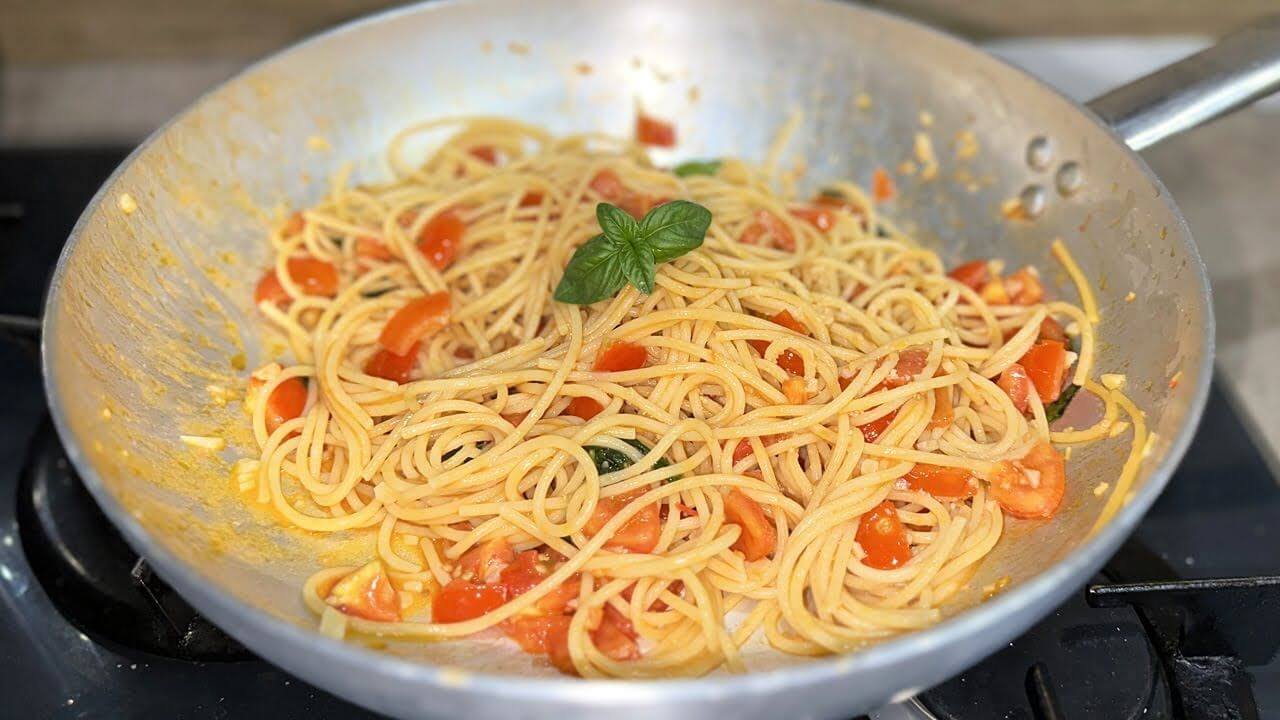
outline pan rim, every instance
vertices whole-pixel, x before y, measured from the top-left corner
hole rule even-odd
[[[1092,565],[1100,566],[1130,533],[1168,483],[1193,438],[1206,405],[1214,364],[1215,343],[1212,293],[1206,269],[1188,225],[1167,189],[1144,160],[1089,109],[1023,70],[961,38],[894,13],[835,0],[804,0],[810,4],[868,16],[930,36],[931,41],[962,46],[965,51],[979,54],[1075,107],[1110,137],[1161,193],[1162,200],[1172,216],[1201,285],[1205,305],[1200,345],[1204,353],[1182,426],[1138,493],[1102,529],[1045,570],[1001,594],[922,630],[913,631],[850,653],[817,658],[784,667],[738,675],[644,680],[591,679],[589,685],[608,689],[584,694],[582,680],[568,677],[463,673],[451,667],[401,658],[321,635],[317,630],[297,625],[243,602],[207,579],[153,538],[108,490],[73,432],[54,378],[52,351],[48,340],[56,327],[56,314],[49,311],[58,301],[70,259],[107,192],[140,155],[209,98],[286,55],[360,29],[407,16],[484,0],[426,0],[356,18],[268,54],[204,93],[153,132],[119,164],[86,205],[60,253],[45,300],[41,348],[43,381],[52,419],[71,462],[100,507],[133,548],[202,613],[217,623],[233,616],[240,624],[235,637],[263,656],[306,679],[307,675],[258,648],[304,647],[320,661],[406,681],[515,701],[535,698],[589,708],[651,702],[658,697],[665,701],[705,702],[746,693],[758,695],[819,685],[896,665],[960,641],[976,639],[1016,611],[1063,594],[1054,591]]]

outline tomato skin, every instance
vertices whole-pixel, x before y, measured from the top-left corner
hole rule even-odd
[[[954,406],[950,387],[936,388],[934,392],[935,400],[935,407],[929,424],[926,428],[933,430],[946,428],[954,422]]]
[[[989,273],[987,260],[974,260],[960,265],[954,268],[948,273],[949,277],[969,287],[975,291],[979,291],[986,282]]]
[[[791,208],[789,211],[792,215],[805,221],[812,225],[819,230],[824,232],[832,228],[835,222],[835,218],[834,214],[831,210],[823,208],[799,207],[801,208]]]
[[[369,375],[389,380],[401,384],[407,383],[416,364],[420,342],[413,344],[408,353],[404,355],[397,355],[385,349],[378,350],[365,364],[364,372]]]
[[[590,188],[607,200],[617,200],[627,193],[617,173],[611,169],[606,168],[597,172],[589,184]]]
[[[377,341],[392,354],[403,356],[409,354],[415,344],[444,328],[448,323],[451,311],[451,301],[447,292],[441,291],[412,300],[395,312],[385,325]]]
[[[300,416],[305,408],[307,397],[307,387],[301,378],[293,377],[280,382],[267,400],[265,408],[265,422],[268,433],[273,433],[281,424]]]
[[[1025,369],[1019,363],[1014,363],[1001,374],[997,382],[998,386],[1008,395],[1019,412],[1025,414],[1029,408],[1029,396],[1033,386]]]
[[[344,614],[380,622],[396,622],[401,619],[399,597],[396,590],[383,570],[380,561],[374,560],[340,580],[333,587],[324,601]]]
[[[904,476],[907,486],[912,489],[926,492],[940,500],[962,500],[973,496],[976,490],[975,483],[971,481],[973,477],[968,471],[959,468],[917,463]]]
[[[1015,517],[1027,519],[1044,519],[1052,517],[1057,511],[1065,495],[1065,460],[1060,452],[1047,442],[1041,441],[1031,448],[1027,455],[1017,463],[1038,473],[1036,485],[1032,485],[1031,479],[1014,464],[1008,461],[999,462],[989,479],[990,493],[1004,511]]]
[[[755,561],[770,555],[776,549],[777,539],[776,527],[758,503],[737,488],[733,488],[726,496],[724,502],[726,522],[741,526],[741,534],[731,547],[741,552],[747,561]]]
[[[337,294],[339,279],[336,268],[330,263],[310,257],[297,257],[286,260],[286,267],[290,277],[306,295],[332,297]],[[254,296],[255,304],[265,301],[286,308],[292,299],[281,282],[275,270],[271,269],[266,272],[257,285]]]
[[[873,199],[877,202],[885,202],[891,200],[896,194],[896,188],[893,179],[884,168],[876,168],[872,176],[872,193]]]
[[[884,387],[891,389],[903,386],[913,381],[925,368],[928,358],[928,352],[916,349],[908,349],[901,352],[894,368],[883,382]]]
[[[502,587],[472,583],[460,578],[456,578],[432,595],[432,623],[455,623],[477,618],[503,605],[506,601],[506,595]]]
[[[896,568],[906,563],[911,557],[911,551],[905,528],[897,514],[896,508],[891,501],[886,500],[862,516],[855,539],[866,554],[862,560],[863,564],[876,569],[887,570]]]
[[[1051,340],[1060,342],[1065,346],[1068,342],[1068,337],[1063,327],[1060,323],[1050,316],[1046,316],[1041,324],[1038,339],[1043,340]]]
[[[593,370],[600,372],[616,372],[633,370],[645,367],[648,359],[647,350],[642,346],[625,340],[612,342],[600,350],[593,365]]]
[[[556,637],[563,634],[567,641],[567,633],[573,617],[564,615],[543,615],[541,616],[517,616],[502,623],[502,629],[506,635],[517,643],[524,652],[532,654],[547,653]]]
[[[572,398],[565,412],[566,414],[578,417],[584,420],[590,420],[601,412],[605,407],[593,398],[582,396]]]
[[[1061,394],[1066,368],[1066,352],[1063,343],[1055,340],[1038,340],[1018,362],[1024,369],[1043,404],[1056,401]]]
[[[461,241],[467,227],[455,210],[447,210],[431,218],[423,227],[418,236],[417,248],[435,268],[442,270],[448,267],[456,258]]]
[[[660,512],[657,504],[651,503],[642,508],[623,524],[605,544],[604,548],[616,551],[640,553],[649,553],[657,546],[660,532]],[[600,498],[593,514],[584,527],[583,532],[589,537],[594,536],[619,512],[635,498],[641,495],[645,491],[641,490],[619,496]]]
[[[859,427],[865,441],[869,443],[875,441],[888,427],[896,417],[897,412],[896,410],[883,417],[872,421]]]
[[[636,117],[635,135],[638,142],[645,145],[670,148],[675,146],[677,142],[676,127],[671,123],[639,112]]]

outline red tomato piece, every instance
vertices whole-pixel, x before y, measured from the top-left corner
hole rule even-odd
[[[1010,275],[1005,281],[1005,289],[1012,303],[1025,306],[1039,303],[1044,297],[1043,286],[1038,276],[1029,268],[1022,268]]]
[[[537,191],[527,191],[522,196],[519,202],[519,207],[534,207],[542,204],[544,197],[544,193]]]
[[[896,194],[896,189],[895,184],[892,178],[884,168],[876,168],[872,176],[872,193],[873,199],[877,202],[883,202],[891,200]]]
[[[797,333],[808,335],[808,330],[806,326],[798,320],[787,310],[783,310],[769,318],[771,321]]]
[[[896,417],[897,412],[896,410],[883,417],[858,427],[860,430],[866,442],[873,442],[886,430]]]
[[[729,492],[724,501],[726,522],[741,526],[741,534],[731,547],[741,552],[747,561],[754,561],[766,557],[776,549],[777,537],[776,527],[757,502],[735,487]]]
[[[518,644],[525,653],[540,654],[549,652],[551,642],[560,634],[567,636],[572,617],[563,615],[544,615],[542,616],[518,616],[505,621],[502,625],[503,632]]]
[[[553,666],[561,672],[568,675],[578,675],[577,670],[573,664],[568,644],[568,637],[569,627],[567,623],[562,626],[557,625],[548,629],[544,641],[548,658]]]
[[[397,592],[384,571],[380,562],[375,560],[346,576],[335,584],[326,598],[326,603],[345,614],[378,622],[396,622],[401,620],[399,598]]]
[[[591,632],[592,642],[600,652],[615,661],[625,661],[639,659],[640,652],[635,640],[636,635],[629,620],[610,605],[605,605],[599,626]]]
[[[471,156],[481,161],[490,165],[496,165],[498,161],[497,153],[494,147],[486,145],[471,147],[468,152]]]
[[[554,562],[548,557],[536,550],[528,550],[519,554],[513,563],[501,570],[498,583],[505,588],[508,598],[514,598],[527,592],[540,583],[554,571]],[[569,603],[578,597],[580,586],[580,577],[575,575],[537,601],[535,607],[542,613],[562,613]]]
[[[625,552],[646,553],[650,552],[657,546],[660,530],[660,512],[657,504],[652,503],[643,507],[624,523],[604,545],[606,549]],[[584,527],[584,533],[591,538],[602,529],[604,525],[633,500],[645,492],[641,490],[624,495],[599,499],[593,514]]]
[[[960,264],[949,272],[948,276],[978,292],[988,279],[988,262],[984,260],[976,260]]]
[[[417,343],[444,328],[448,323],[451,311],[451,301],[447,292],[441,291],[412,300],[395,312],[383,328],[378,341],[386,349],[396,355],[407,355]]]
[[[615,341],[604,347],[598,354],[593,366],[593,370],[601,372],[616,372],[633,370],[645,367],[648,359],[647,351],[644,347],[629,341]]]
[[[835,222],[835,218],[834,214],[831,210],[823,208],[799,207],[801,208],[791,208],[789,211],[792,215],[805,221],[812,225],[819,230],[824,232],[832,228]]]
[[[1032,388],[1032,384],[1025,369],[1019,363],[1014,363],[1001,374],[997,382],[998,386],[1008,395],[1019,412],[1025,414],[1029,408],[1029,396]]]
[[[911,557],[911,551],[905,527],[898,516],[896,508],[891,501],[886,500],[862,516],[855,539],[866,554],[862,562],[871,567],[884,570],[896,568],[906,563]]]
[[[1063,343],[1055,340],[1038,340],[1018,362],[1024,369],[1042,402],[1047,403],[1057,400],[1061,393],[1066,370],[1066,352]]]
[[[1068,342],[1068,337],[1064,329],[1060,323],[1050,316],[1046,316],[1046,318],[1042,321],[1038,337],[1041,340],[1051,340],[1060,342],[1065,346]]]
[[[1017,464],[1006,461],[999,462],[990,479],[990,492],[998,504],[1011,515],[1021,518],[1048,518],[1053,516],[1059,507],[1065,494],[1065,459],[1051,444],[1042,441],[1034,446]],[[1035,475],[1030,475],[1023,469],[1034,471]]]
[[[267,400],[265,408],[265,421],[267,432],[272,433],[283,423],[300,416],[305,408],[307,397],[307,387],[301,378],[293,377],[282,381],[275,389]]]
[[[581,396],[572,398],[566,410],[566,414],[575,416],[585,420],[590,420],[603,410],[604,406],[594,399],[589,397]]]
[[[590,188],[607,200],[616,200],[622,197],[626,191],[617,173],[611,169],[606,168],[599,171],[588,184]]]
[[[927,363],[928,353],[917,349],[908,349],[901,352],[894,368],[883,382],[884,386],[890,389],[900,387],[914,381],[919,374],[923,371]]]
[[[432,621],[438,623],[455,623],[477,618],[503,605],[507,600],[505,592],[501,587],[472,583],[460,578],[456,578],[432,595]]]
[[[675,126],[671,123],[639,112],[636,117],[635,135],[637,140],[640,144],[670,148],[676,145],[677,139]]]
[[[310,257],[288,258],[286,265],[290,278],[306,295],[332,297],[337,294],[339,279],[336,268],[330,263]],[[263,276],[255,290],[255,304],[265,301],[278,305],[287,306],[291,299],[273,268]]]
[[[975,482],[971,482],[973,476],[967,471],[962,469],[921,463],[916,463],[904,477],[909,488],[926,492],[941,500],[962,500],[971,497],[976,491]]]
[[[286,307],[293,300],[281,283],[275,270],[271,269],[264,274],[256,285],[253,298],[255,305],[265,302],[281,307]]]
[[[945,428],[951,425],[954,420],[954,406],[950,388],[938,388],[934,390],[935,400],[935,407],[928,428],[932,430]]]
[[[394,256],[386,244],[376,237],[372,236],[360,236],[356,238],[356,255],[362,258],[380,261],[388,261],[394,259]]]
[[[498,573],[516,560],[515,554],[506,538],[497,538],[482,542],[467,551],[458,559],[457,566],[461,578],[471,581],[486,583],[497,579]]]
[[[306,221],[301,212],[294,212],[287,220],[282,228],[283,235],[287,237],[300,233],[305,229]]]
[[[466,226],[456,211],[448,210],[433,217],[427,222],[419,233],[417,245],[418,249],[435,268],[442,270],[446,268],[455,260]]]
[[[397,355],[385,349],[380,349],[365,363],[364,372],[369,375],[390,380],[400,384],[407,383],[416,364],[420,343],[415,343],[406,355]]]

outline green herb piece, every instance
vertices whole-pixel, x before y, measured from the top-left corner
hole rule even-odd
[[[677,199],[654,208],[639,222],[617,206],[601,202],[597,207],[597,217],[602,233],[578,248],[570,260],[554,294],[556,301],[584,305],[598,302],[614,295],[628,282],[644,293],[651,293],[654,287],[657,263],[671,261],[701,246],[711,221],[711,213],[704,206]]]
[[[722,164],[721,160],[692,160],[681,163],[673,168],[673,172],[679,177],[687,177],[695,175],[704,175],[713,176],[717,174]]]
[[[1061,417],[1072,400],[1080,389],[1080,386],[1073,384],[1069,384],[1062,392],[1059,398],[1044,407],[1046,419],[1050,424]]]
[[[632,465],[634,462],[627,454],[611,448],[599,446],[586,446],[585,449],[595,465],[598,473],[602,475],[619,471]],[[623,441],[635,448],[643,454],[647,454],[651,450],[648,446],[636,440],[629,439]],[[662,468],[671,465],[666,458],[661,458],[655,463],[654,468]],[[667,482],[678,479],[678,475],[667,480]]]
[[[819,190],[820,196],[827,198],[844,201],[848,200],[844,193],[835,188],[827,187]]]

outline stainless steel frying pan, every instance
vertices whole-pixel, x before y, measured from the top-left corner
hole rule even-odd
[[[843,717],[919,690],[958,672],[1025,630],[1097,571],[1156,498],[1185,449],[1206,398],[1212,359],[1213,324],[1206,273],[1185,224],[1161,183],[1133,151],[1269,93],[1280,80],[1280,36],[1274,23],[1245,32],[1202,54],[1083,107],[962,41],[878,12],[830,2],[629,0],[625,2],[487,0],[433,3],[384,13],[319,36],[264,61],[212,92],[146,141],[110,178],[82,215],[59,261],[45,316],[44,359],[48,395],[59,432],[86,485],[132,545],[199,610],[260,655],[324,689],[383,712],[402,716],[551,718],[600,712],[612,717]],[[301,206],[321,198],[331,175],[350,162],[356,182],[387,177],[383,148],[395,131],[420,119],[466,113],[516,116],[558,130],[628,131],[637,99],[656,115],[678,119],[682,144],[672,157],[762,156],[770,138],[794,109],[806,118],[789,153],[807,162],[809,178],[868,177],[872,168],[914,161],[917,132],[932,139],[937,177],[901,176],[896,215],[950,259],[993,256],[1053,269],[1047,243],[1062,236],[1097,287],[1103,316],[1099,368],[1128,375],[1128,389],[1157,433],[1127,504],[1098,534],[1087,534],[1104,500],[1091,490],[1118,475],[1125,451],[1121,441],[1078,449],[1069,461],[1070,493],[1063,512],[1048,524],[1017,526],[938,625],[843,657],[802,660],[752,646],[744,654],[752,674],[657,682],[585,682],[540,671],[530,659],[491,641],[369,647],[322,638],[300,600],[299,583],[319,564],[349,563],[368,554],[368,538],[299,535],[284,529],[235,494],[227,464],[251,446],[237,402],[219,405],[216,387],[241,388],[244,372],[269,358],[249,303],[251,284],[266,262],[265,227],[275,205]],[[183,446],[181,433],[226,435],[232,445],[220,455]],[[1029,219],[1006,222],[999,208],[1020,197]],[[1007,575],[1010,589],[982,603],[982,588]],[[1071,297],[1066,279],[1051,271],[1049,282]]]

